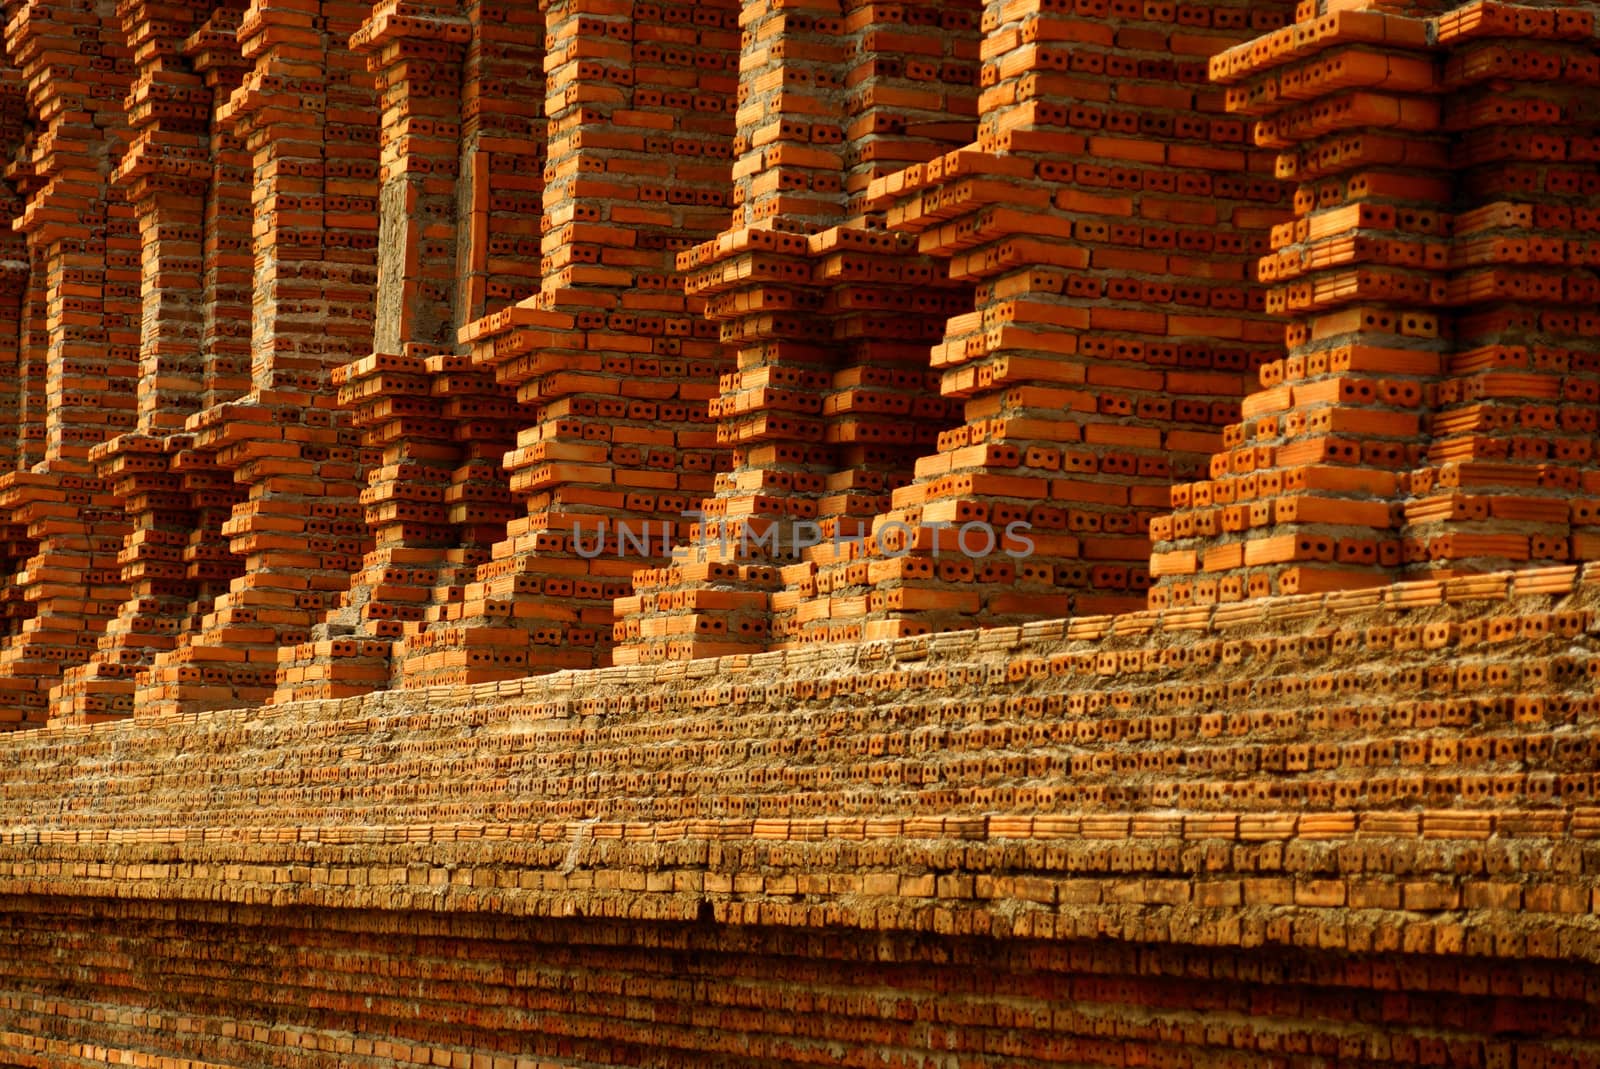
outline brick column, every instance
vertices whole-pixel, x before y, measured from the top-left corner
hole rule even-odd
[[[43,719],[50,689],[66,666],[82,663],[93,653],[95,637],[123,597],[116,556],[127,527],[113,499],[87,466],[89,452],[100,440],[134,426],[137,373],[139,240],[131,207],[112,202],[107,183],[128,139],[119,103],[129,84],[130,63],[109,4],[87,4],[69,11],[34,2],[7,7],[6,51],[27,82],[29,111],[40,123],[27,170],[29,199],[15,227],[26,234],[42,274],[35,313],[44,312],[43,390],[34,393],[37,362],[29,358],[27,421],[43,429],[42,450],[32,469],[0,476],[0,508],[6,508],[14,570],[5,593],[12,630],[0,651],[0,721],[33,723]],[[37,423],[31,407],[35,395],[46,405]]]
[[[245,568],[174,651],[160,656],[138,689],[135,712],[159,713],[266,701],[273,693],[279,647],[304,641],[333,599],[345,589],[367,545],[359,505],[362,460],[356,433],[338,411],[330,370],[371,349],[378,214],[377,104],[369,76],[347,42],[369,12],[365,5],[327,0],[312,7],[268,1],[251,6],[237,28],[242,55],[256,64],[218,117],[240,135],[253,157],[253,310],[249,393],[198,412],[186,422],[195,447],[247,489],[221,530]]]
[[[882,233],[882,218],[865,214],[865,191],[876,177],[971,139],[975,125],[976,7],[862,4],[803,7],[746,4],[738,161],[735,167],[735,228],[681,258],[690,294],[708,299],[707,310],[738,362],[713,406],[722,440],[734,447],[734,471],[721,478],[679,562],[635,575],[635,596],[619,602],[624,661],[656,661],[756,650],[803,629],[796,600],[818,584],[815,561],[795,565],[800,545],[813,537],[858,536],[888,504],[887,491],[911,479],[913,461],[954,418],[947,403],[929,396],[935,383],[925,356],[943,318],[970,299],[915,251],[912,239]],[[845,623],[840,638],[860,637]]]
[[[42,460],[44,443],[45,372],[49,333],[47,311],[48,306],[44,250],[28,241],[26,254],[29,264],[29,272],[22,313],[18,382],[19,408],[16,432],[16,468],[29,469]],[[39,185],[29,162],[21,160],[6,169],[25,201]],[[31,139],[30,134],[24,141],[25,150]]]
[[[1242,123],[1223,114],[1221,95],[1204,89],[1205,57],[1286,16],[1285,7],[1136,8],[1079,3],[1069,12],[1015,3],[986,7],[977,143],[873,182],[867,198],[892,229],[918,235],[919,251],[947,258],[950,278],[974,285],[976,309],[949,318],[944,339],[931,350],[943,397],[962,402],[964,422],[939,438],[939,452],[917,461],[915,482],[895,492],[869,543],[852,547],[797,610],[820,622],[800,636],[805,641],[836,641],[848,619],[866,639],[1128,609],[1143,603],[1149,545],[1145,531],[1173,480],[1200,470],[1244,388],[1244,373],[1267,359],[1275,330],[1262,316],[1263,293],[1246,278],[1251,255],[1284,211],[1268,155],[1250,150]],[[1026,525],[1026,542],[1004,534],[1013,523]]]
[[[141,255],[141,320],[136,430],[101,443],[90,455],[97,474],[107,482],[133,528],[117,557],[129,595],[106,628],[89,663],[69,669],[52,695],[52,722],[81,723],[132,713],[136,671],[150,663],[158,651],[172,649],[198,589],[188,576],[183,554],[198,523],[181,475],[171,470],[172,446],[168,437],[202,404],[205,385],[204,332],[206,201],[210,185],[212,93],[183,54],[190,32],[200,29],[201,7],[183,9],[187,19],[137,3],[121,10],[123,34],[136,46],[137,73],[125,105],[134,138],[113,177],[138,218]]]
[[[474,33],[464,59],[461,98],[461,161],[457,183],[457,271],[454,323],[469,324],[529,297],[539,290],[542,276],[541,256],[544,124],[544,16],[536,5],[471,0],[463,5]],[[531,157],[537,165],[524,166]]]
[[[1600,244],[1593,239],[1599,139],[1593,109],[1600,83],[1592,8],[1534,8],[1479,4],[1436,18],[1435,42],[1443,49],[1444,128],[1452,133],[1455,194],[1447,301],[1455,312],[1453,346],[1434,396],[1425,464],[1409,473],[1402,534],[1407,576],[1434,577],[1595,558],[1600,552],[1600,504],[1592,495],[1600,385],[1600,360],[1592,340],[1600,297]]]
[[[252,157],[241,138],[219,116],[252,65],[239,52],[238,30],[244,11],[218,7],[188,38],[183,50],[212,93],[212,118],[209,142],[209,188],[205,209],[203,356],[204,362],[202,410],[242,396],[250,390],[250,332],[254,259],[251,242],[253,185]],[[195,596],[180,631],[195,631],[216,600],[243,570],[244,561],[232,553],[221,528],[246,490],[215,464],[215,454],[194,449],[191,436],[174,454],[173,470],[179,474],[190,501],[193,524],[183,554],[186,578],[194,585]]]
[[[1211,68],[1236,112],[1260,116],[1253,130],[1257,143],[1279,150],[1278,173],[1299,182],[1294,199],[1297,219],[1273,230],[1274,253],[1261,261],[1260,277],[1275,284],[1268,308],[1292,319],[1285,333],[1290,355],[1261,369],[1261,390],[1243,403],[1244,423],[1231,427],[1205,481],[1173,489],[1174,515],[1156,522],[1152,606],[1203,604],[1271,594],[1305,593],[1385,582],[1401,556],[1392,501],[1424,447],[1423,407],[1447,343],[1448,322],[1441,322],[1448,218],[1439,214],[1450,193],[1448,144],[1440,129],[1436,74],[1422,20],[1376,12],[1350,11],[1309,19],[1216,57]]]
[[[1274,230],[1275,253],[1260,264],[1263,277],[1276,282],[1274,310],[1290,315],[1288,358],[1268,366],[1207,481],[1173,490],[1174,515],[1158,522],[1156,607],[1377,585],[1405,576],[1443,576],[1591,556],[1594,546],[1582,528],[1597,514],[1583,494],[1595,418],[1594,362],[1585,353],[1596,281],[1583,232],[1587,170],[1565,158],[1586,153],[1595,131],[1585,112],[1596,81],[1589,9],[1520,9],[1477,4],[1433,19],[1363,10],[1320,16],[1220,56],[1212,67],[1238,111],[1262,115],[1257,140],[1283,149],[1279,172],[1299,179],[1296,222]]]
[[[25,236],[8,230],[0,230],[0,367],[7,369],[0,377],[0,471],[21,467],[26,451],[24,440],[24,413],[28,404],[27,384],[30,293],[35,287],[32,259]],[[27,103],[20,72],[0,58],[0,151],[8,162],[24,149]],[[0,218],[11,219],[22,213],[24,198],[8,172],[7,181],[0,183]]]
[[[732,450],[733,472],[716,477],[716,495],[697,504],[704,520],[689,527],[689,542],[667,567],[641,570],[633,575],[634,594],[618,601],[615,634],[623,664],[763,649],[770,642],[770,592],[780,584],[769,543],[792,544],[796,524],[813,522],[830,452],[823,444],[821,408],[833,365],[823,307],[825,291],[812,283],[807,234],[838,223],[844,212],[842,138],[837,103],[847,51],[839,0],[780,6],[764,0],[749,0],[738,13],[742,36],[731,229],[677,258],[692,300],[711,302],[707,309],[737,367],[722,377],[711,411],[718,422],[717,441]]]
[[[492,372],[533,415],[504,459],[512,493],[523,500],[527,514],[512,521],[473,581],[430,608],[425,628],[405,640],[404,680],[409,685],[505,678],[536,671],[606,664],[611,643],[612,603],[637,565],[657,560],[684,509],[708,491],[718,459],[704,411],[720,368],[710,326],[699,320],[673,285],[674,256],[681,248],[715,232],[725,215],[738,37],[727,5],[675,7],[578,1],[546,5],[548,153],[545,168],[542,285],[539,294],[462,329],[475,366]],[[619,521],[649,541],[618,544]]]
[[[348,696],[388,684],[390,644],[405,620],[420,620],[448,548],[459,544],[443,499],[460,456],[440,401],[435,400],[425,358],[454,335],[452,299],[458,247],[455,240],[463,54],[472,36],[472,25],[449,2],[424,6],[379,5],[352,38],[351,47],[364,56],[382,101],[378,209],[383,240],[378,253],[374,344],[378,352],[335,371],[341,407],[349,410],[376,460],[359,499],[375,545],[306,642],[280,650],[275,700]]]

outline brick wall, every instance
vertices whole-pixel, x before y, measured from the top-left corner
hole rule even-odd
[[[5,1043],[38,1034],[249,1065],[221,1024],[262,1021],[195,976],[222,967],[251,992],[252,931],[310,971],[255,1041],[300,1051],[361,1039],[618,1065],[712,1057],[732,1031],[768,1035],[773,1065],[823,1060],[794,1047],[791,995],[838,990],[818,977],[856,955],[901,954],[838,982],[878,992],[865,1000],[839,993],[857,1032],[832,1038],[865,1058],[902,1045],[909,1060],[1000,1043],[967,1063],[1133,1058],[1208,1059],[1233,1050],[1347,1058],[1485,1066],[1560,1037],[1562,1064],[1587,1064],[1590,1026],[1565,1003],[1596,981],[1600,950],[1589,921],[1600,871],[1594,574],[1561,568],[977,632],[664,666],[558,674],[524,681],[19,733],[0,746],[0,891],[18,929],[84,933],[63,959],[97,968],[90,988],[51,979],[63,958],[7,970],[13,1004]],[[684,938],[746,949],[746,973],[777,1001],[747,1003],[720,983],[646,996],[625,977],[635,969],[681,984],[662,953]],[[642,1032],[598,1028],[586,1003],[537,1006],[503,1025],[501,954],[560,989],[562,968],[618,994],[613,1014],[657,1022]],[[364,1025],[307,988],[349,989],[338,973],[406,976],[450,961],[437,997],[408,985],[393,997],[426,1003],[425,1025]],[[1174,1004],[1204,1010],[1220,997],[1249,1020],[1192,1033],[1152,1032]],[[98,924],[131,941],[149,924],[185,934],[130,962],[105,948]],[[127,1019],[96,1004],[119,1001],[159,1016],[138,1044],[115,1032]],[[314,954],[344,939],[387,965],[315,964]],[[544,1047],[520,1030],[605,1037],[611,1047]],[[990,1024],[984,1016],[1044,997],[1052,1015]],[[373,1050],[375,1065],[427,1058]],[[1245,986],[1194,983],[1237,974]],[[693,1053],[643,1054],[655,1042]]]
[[[1106,942],[920,936],[848,930],[817,932],[688,923],[641,925],[590,919],[547,920],[274,909],[249,906],[4,898],[0,910],[12,938],[0,952],[8,980],[0,997],[0,1050],[13,1066],[450,1066],[527,1069],[605,1065],[938,1066],[1359,1064],[1464,1066],[1589,1065],[1595,1059],[1592,972],[1559,962],[1492,963],[1482,958],[1128,947]],[[47,947],[98,962],[92,977],[75,976]]]
[[[736,1065],[1571,1066],[1594,1063],[1600,815],[1596,541],[1598,56],[1592,7],[1444,3],[872,0],[226,1],[6,0],[3,31],[0,334],[0,725],[25,728],[0,746],[0,1062],[33,1065]],[[1027,526],[1032,554],[970,550],[964,526]]]

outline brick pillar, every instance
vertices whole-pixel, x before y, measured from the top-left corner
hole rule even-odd
[[[458,177],[456,324],[472,323],[535,294],[541,285],[543,166],[521,166],[545,142],[543,64],[545,23],[536,5],[472,0],[463,5],[474,32],[464,60],[461,102],[461,162]]]
[[[9,228],[1,234],[8,262],[16,263],[15,279],[6,271],[5,289],[17,288],[15,336],[7,326],[3,337],[16,373],[4,376],[0,385],[11,412],[3,445],[4,471],[28,466],[37,458],[43,443],[42,403],[45,342],[43,251]],[[19,155],[5,169],[6,184],[0,187],[5,218],[14,218],[21,213],[28,194],[39,185],[31,167],[31,136],[24,127],[28,105],[21,73],[7,62],[0,70],[0,123],[3,127],[7,159]],[[0,633],[9,634],[31,611],[14,579],[21,562],[32,556],[36,546],[27,536],[25,525],[9,522],[0,527]]]
[[[1582,496],[1596,417],[1593,359],[1585,352],[1596,282],[1582,232],[1592,168],[1563,161],[1589,151],[1595,61],[1588,9],[1512,9],[1486,3],[1431,19],[1364,10],[1321,16],[1218,57],[1212,68],[1238,110],[1261,116],[1257,140],[1283,149],[1279,172],[1299,180],[1296,222],[1274,231],[1275,252],[1261,263],[1262,277],[1279,282],[1274,309],[1291,316],[1288,358],[1268,366],[1206,482],[1174,489],[1175,514],[1157,522],[1155,607],[1378,585],[1403,576],[1441,576],[1586,557],[1593,548],[1582,529],[1595,513]]]
[[[697,504],[703,519],[689,528],[689,544],[676,552],[670,566],[637,571],[632,579],[633,594],[616,603],[621,663],[680,659],[765,648],[769,641],[772,592],[779,584],[776,566],[788,558],[764,547],[793,543],[796,525],[814,522],[830,452],[824,445],[820,414],[833,363],[822,308],[825,288],[813,285],[807,235],[840,222],[844,208],[838,95],[846,51],[839,0],[780,6],[761,0],[749,0],[738,13],[742,35],[732,228],[678,258],[691,298],[705,302],[736,367],[722,377],[713,407],[719,445],[732,448],[733,471],[715,478],[715,496]]]
[[[245,568],[172,652],[159,656],[136,693],[136,713],[254,704],[272,697],[279,647],[304,641],[333,599],[346,588],[366,546],[359,505],[362,460],[356,433],[337,408],[330,370],[371,349],[378,213],[377,105],[370,78],[347,43],[369,11],[365,5],[327,0],[312,7],[265,1],[249,8],[237,29],[242,55],[256,64],[221,113],[253,155],[253,309],[249,393],[202,410],[186,421],[195,446],[247,490],[221,529]]]
[[[335,371],[340,401],[379,462],[371,467],[360,500],[375,546],[307,641],[280,651],[275,701],[348,696],[386,685],[390,676],[390,645],[405,620],[420,620],[440,567],[460,538],[449,523],[444,497],[461,454],[433,390],[425,358],[454,336],[452,297],[457,276],[455,231],[463,54],[472,36],[472,24],[449,3],[410,7],[402,18],[391,8],[377,8],[352,38],[351,46],[365,57],[382,102],[378,209],[383,239],[378,252],[374,343],[378,352]]]
[[[803,600],[798,611],[829,623],[802,636],[809,641],[834,640],[849,619],[866,639],[1124,610],[1143,603],[1149,545],[1146,528],[1173,480],[1199,470],[1244,390],[1244,373],[1267,359],[1276,330],[1262,316],[1263,295],[1246,277],[1251,255],[1283,212],[1269,157],[1247,147],[1243,123],[1223,115],[1221,95],[1204,89],[1205,57],[1286,16],[1284,6],[1169,8],[1091,3],[1065,10],[1015,3],[986,7],[977,143],[873,181],[866,202],[895,230],[918,235],[920,252],[948,258],[948,276],[974,286],[976,309],[949,318],[944,339],[931,350],[943,397],[962,403],[964,422],[940,437],[938,452],[917,461],[915,478],[875,520],[873,541],[848,551],[831,584]],[[1026,541],[1005,536],[1012,524],[1025,524]]]
[[[861,613],[867,608],[867,566],[855,554],[861,535],[869,536],[875,517],[891,510],[894,491],[913,482],[916,459],[938,448],[939,435],[960,422],[959,405],[939,395],[939,376],[927,359],[948,318],[971,307],[972,286],[950,276],[940,260],[920,254],[912,234],[884,234],[885,216],[870,203],[872,184],[970,143],[977,133],[981,4],[975,3],[879,4],[848,1],[842,14],[849,56],[842,71],[847,115],[841,154],[847,223],[810,238],[816,279],[827,282],[838,365],[824,403],[826,438],[836,449],[823,498],[818,502],[820,543],[783,572],[785,591],[775,596],[773,640],[779,646],[862,638]],[[831,599],[836,591],[842,602],[837,613]]]
[[[404,681],[408,685],[493,679],[609,661],[613,602],[637,565],[659,560],[682,512],[709,490],[718,455],[704,411],[720,368],[711,331],[673,286],[674,256],[680,249],[714,233],[724,220],[738,41],[728,5],[685,7],[575,1],[546,5],[548,154],[545,166],[542,285],[537,295],[462,328],[475,366],[492,372],[533,415],[504,459],[512,494],[523,500],[526,514],[512,521],[474,581],[431,606],[425,628],[405,639]],[[649,542],[618,544],[619,521]]]
[[[138,238],[130,207],[112,202],[107,183],[128,139],[119,103],[128,86],[130,63],[109,4],[86,4],[70,10],[31,2],[7,7],[6,50],[28,84],[28,107],[43,128],[32,143],[28,203],[16,224],[39,258],[43,285],[36,308],[44,312],[42,455],[31,469],[0,476],[0,508],[5,508],[16,567],[5,594],[13,629],[0,651],[0,721],[35,723],[44,718],[49,689],[67,666],[84,662],[93,653],[95,637],[123,597],[116,556],[127,527],[114,500],[86,463],[93,445],[134,425],[138,335]]]
[[[761,649],[806,628],[796,600],[817,586],[816,561],[796,563],[801,548],[815,538],[856,537],[888,503],[888,491],[911,479],[913,461],[954,418],[948,405],[935,397],[925,355],[943,318],[970,298],[916,253],[913,240],[883,234],[881,218],[864,214],[865,192],[873,180],[913,159],[927,159],[974,136],[977,8],[908,5],[819,5],[803,8],[754,3],[744,6],[740,157],[735,167],[735,228],[679,259],[690,295],[701,296],[738,363],[713,406],[722,441],[734,447],[734,471],[718,479],[716,496],[701,505],[705,517],[673,566],[637,573],[634,596],[619,602],[618,636],[625,661],[657,661]],[[860,637],[848,621],[836,633],[841,640]],[[846,122],[841,126],[834,101],[842,93]]]
[[[141,320],[136,430],[101,443],[90,455],[97,474],[106,481],[133,528],[117,557],[129,595],[107,626],[89,663],[69,669],[52,695],[52,722],[81,723],[132,713],[135,671],[149,664],[157,651],[174,649],[180,626],[196,593],[182,556],[197,522],[180,474],[170,470],[169,434],[182,429],[186,417],[200,408],[204,389],[204,275],[211,104],[203,76],[191,70],[183,52],[189,32],[198,28],[205,13],[199,6],[156,12],[141,2],[121,10],[123,33],[136,46],[137,72],[125,106],[135,136],[113,177],[138,218],[141,255]]]
[[[205,203],[202,348],[204,359],[202,409],[237,398],[250,390],[250,345],[252,281],[254,265],[251,244],[253,183],[252,156],[230,124],[219,121],[218,113],[226,107],[252,66],[239,51],[238,28],[245,12],[219,7],[186,40],[183,51],[213,97],[209,139],[209,188]]]
[[[27,346],[30,311],[30,292],[34,287],[32,263],[26,237],[7,228],[0,231],[0,366],[7,370],[0,377],[0,472],[22,466],[26,448],[24,442],[24,413],[28,402],[26,381],[29,358]],[[0,154],[9,161],[23,150],[28,105],[20,72],[0,58]],[[10,174],[0,186],[0,219],[13,219],[22,212],[25,201]]]
[[[1600,93],[1592,8],[1532,8],[1475,5],[1437,19],[1434,41],[1447,51],[1443,59],[1443,126],[1452,133],[1456,185],[1447,300],[1454,312],[1453,346],[1433,400],[1425,465],[1409,473],[1402,534],[1407,576],[1433,577],[1596,558],[1600,515],[1592,473],[1600,398],[1600,356],[1592,339],[1600,320],[1600,244],[1593,239],[1595,193],[1600,187],[1594,103]]]
[[[212,94],[208,196],[205,205],[202,348],[204,361],[202,411],[237,398],[250,391],[250,335],[254,257],[252,252],[253,194],[252,158],[242,139],[219,116],[251,67],[239,50],[238,28],[245,12],[241,9],[217,8],[186,40],[183,52]],[[216,464],[215,454],[194,449],[192,436],[175,452],[173,466],[189,496],[193,526],[183,552],[186,578],[194,585],[194,598],[179,631],[192,632],[243,569],[244,561],[232,553],[221,526],[247,490]]]
[[[1244,422],[1230,428],[1206,480],[1172,490],[1176,513],[1155,523],[1153,607],[1207,604],[1263,595],[1305,593],[1386,582],[1401,555],[1392,500],[1422,455],[1424,406],[1447,344],[1448,322],[1441,322],[1448,219],[1440,214],[1450,195],[1448,143],[1440,128],[1435,67],[1426,52],[1426,22],[1404,16],[1361,11],[1312,18],[1213,59],[1212,70],[1236,112],[1256,116],[1256,142],[1280,151],[1277,173],[1298,182],[1294,200],[1297,218],[1273,231],[1273,254],[1261,260],[1260,277],[1274,284],[1268,308],[1291,319],[1286,335],[1290,355],[1261,369],[1261,390],[1244,401]],[[1283,49],[1262,46],[1277,39],[1291,43]]]
[[[30,469],[43,459],[46,363],[49,333],[45,254],[43,249],[31,242],[26,245],[29,273],[23,308],[18,383],[19,405],[16,452],[16,468]],[[39,184],[28,161],[20,161],[7,170],[13,176],[19,193],[28,199]]]
[[[519,418],[514,389],[439,344],[454,337],[463,319],[475,320],[536,288],[540,269],[539,224],[541,168],[525,155],[528,139],[541,138],[543,22],[538,13],[473,2],[458,16],[445,9],[371,20],[356,39],[379,76],[384,101],[382,217],[386,239],[379,267],[378,304],[404,313],[380,313],[379,344],[391,349],[340,369],[340,397],[378,459],[361,499],[377,545],[312,640],[280,655],[278,700],[348,694],[389,684],[397,673],[390,641],[418,631],[429,616],[458,600],[515,513],[501,459],[514,443]]]

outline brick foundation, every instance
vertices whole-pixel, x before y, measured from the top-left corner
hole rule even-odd
[[[1189,610],[637,669],[17,734],[2,748],[6,826],[0,833],[0,909],[22,941],[7,949],[0,1046],[18,1064],[74,1064],[70,1043],[220,1064],[475,1064],[710,1064],[731,1054],[776,1065],[863,1063],[888,1056],[913,1064],[1174,1064],[1304,1057],[1382,1064],[1590,1064],[1600,1058],[1585,1009],[1600,957],[1589,916],[1597,891],[1595,580],[1559,569]],[[83,963],[95,978],[67,983],[69,963]]]

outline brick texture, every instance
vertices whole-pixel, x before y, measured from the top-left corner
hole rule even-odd
[[[0,683],[0,778],[0,1061],[8,1065],[573,1067],[758,1065],[1279,1067],[1382,1064],[1527,1069],[1596,1065],[1600,570],[1600,273],[1600,56],[1593,4],[1423,0],[383,0],[0,0]]]
[[[713,1063],[735,1048],[780,1066],[903,1057],[913,1064],[1191,1063],[1292,1053],[1378,1064],[1501,1065],[1511,1048],[1577,1066],[1599,1058],[1585,1008],[1600,954],[1588,917],[1596,894],[1595,576],[1561,568],[1194,609],[478,685],[15,734],[1,751],[0,905],[8,917],[0,1049],[20,1064],[57,1064],[78,1043],[218,1064],[407,1064]],[[93,979],[66,983],[71,963],[94,961]]]

